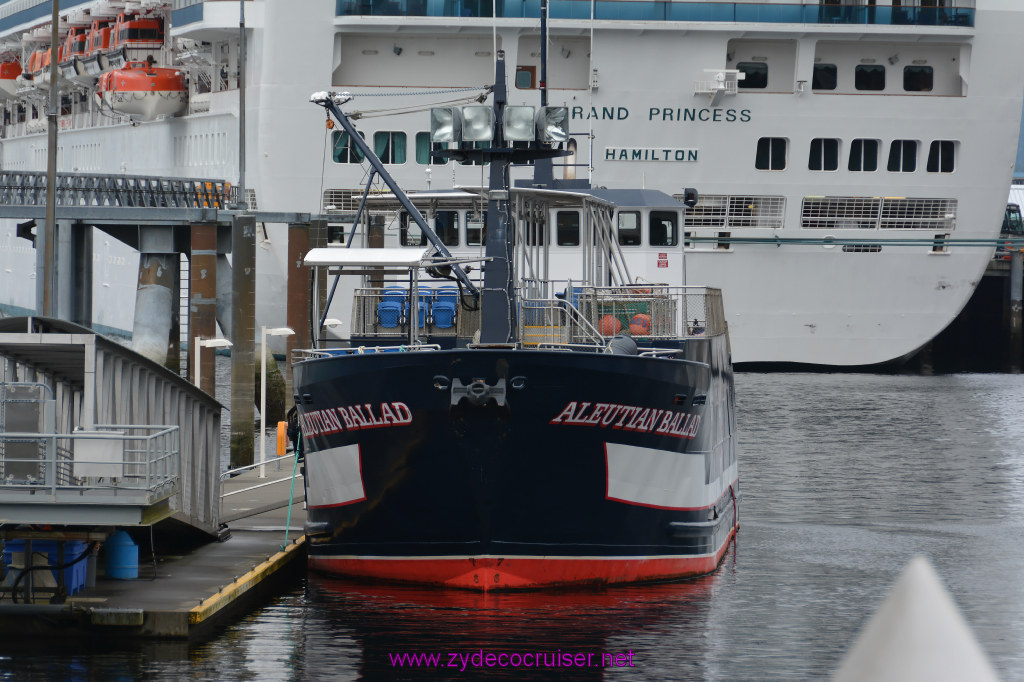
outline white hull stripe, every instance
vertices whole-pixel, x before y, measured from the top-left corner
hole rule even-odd
[[[607,467],[607,499],[640,505],[674,509],[694,509],[703,508],[715,502],[720,494],[719,485],[714,492],[705,483],[705,453],[690,454],[612,443],[605,443]]]
[[[361,472],[360,452],[358,444],[353,444],[310,453],[306,455],[308,503],[311,508],[339,506],[365,500],[365,493]]]

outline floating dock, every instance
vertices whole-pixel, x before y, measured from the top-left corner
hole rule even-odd
[[[213,397],[160,365],[76,324],[45,318],[0,319],[0,539],[3,543],[3,579],[0,585],[0,633],[8,636],[141,637],[197,638],[204,635],[274,588],[294,569],[304,569],[303,504],[301,479],[295,481],[295,461],[285,457],[221,481],[221,406]]]

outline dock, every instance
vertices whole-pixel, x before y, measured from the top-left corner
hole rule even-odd
[[[63,320],[29,317],[0,319],[0,540],[3,544],[3,575],[0,581],[0,633],[10,636],[201,638],[305,568],[302,467],[290,456],[225,472],[222,466],[221,405],[213,396],[159,364],[81,326]]]
[[[277,472],[275,463],[268,466],[267,478],[260,479],[254,470],[226,480],[222,497],[222,518],[231,518],[224,538],[162,552],[159,540],[153,557],[148,546],[140,545],[138,578],[127,580],[110,579],[98,574],[94,586],[81,589],[62,604],[50,604],[45,591],[32,603],[11,603],[9,592],[0,599],[0,632],[5,636],[60,636],[80,638],[144,638],[203,639],[248,610],[259,606],[270,595],[290,587],[305,570],[304,513],[301,477],[296,482],[295,498],[288,519],[292,461],[289,456]]]

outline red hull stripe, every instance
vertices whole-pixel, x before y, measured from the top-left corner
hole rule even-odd
[[[342,576],[424,584],[481,591],[527,589],[578,584],[604,584],[638,582],[679,578],[709,573],[717,567],[735,533],[735,528],[717,553],[701,556],[580,558],[524,557],[410,557],[388,558],[332,557],[308,556],[311,570]]]

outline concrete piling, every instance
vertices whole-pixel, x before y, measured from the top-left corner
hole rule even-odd
[[[189,338],[190,348],[196,337],[213,339],[216,335],[216,277],[217,255],[217,225],[202,223],[192,225],[191,231],[190,306],[190,325]],[[200,362],[203,374],[198,385],[211,396],[215,394],[214,362],[215,352],[214,348],[202,348]],[[190,373],[195,352],[193,347],[190,353]]]
[[[255,219],[252,215],[235,215],[232,224],[232,336],[231,371],[231,469],[254,464],[255,412],[255,401],[256,397],[254,375],[256,369],[255,348]]]

